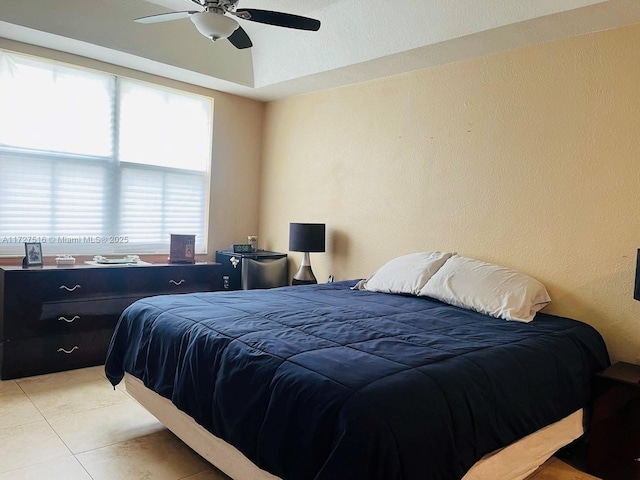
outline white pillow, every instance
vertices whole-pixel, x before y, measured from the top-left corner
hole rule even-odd
[[[453,253],[431,252],[422,252],[410,254],[395,258],[384,265],[366,280],[362,280],[352,288],[359,290],[364,290],[387,293],[400,293],[417,295],[427,282],[450,257]]]
[[[551,300],[544,286],[536,280],[526,275],[510,269],[477,260],[454,255],[429,280],[419,293],[420,296],[428,296],[453,305],[484,313],[497,318],[526,322],[530,322],[538,311],[546,306]]]

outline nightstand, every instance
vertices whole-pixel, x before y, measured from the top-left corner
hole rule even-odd
[[[587,464],[589,473],[607,480],[640,480],[640,365],[618,362],[596,375],[594,387],[595,398],[591,423]]]

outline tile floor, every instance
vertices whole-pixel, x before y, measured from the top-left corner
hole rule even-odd
[[[0,381],[0,480],[230,480],[185,445],[125,392],[123,384],[114,390],[106,379],[101,366],[9,381]],[[527,480],[598,480],[569,466],[553,457]]]
[[[126,393],[123,385],[114,390],[103,374],[103,366],[0,382],[0,480],[125,480],[143,479],[148,480],[228,480],[228,478],[191,450]]]

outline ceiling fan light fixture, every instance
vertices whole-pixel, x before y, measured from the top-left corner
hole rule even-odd
[[[215,40],[228,38],[239,26],[235,20],[222,14],[205,11],[193,14],[190,17],[191,20],[202,35],[215,41]]]

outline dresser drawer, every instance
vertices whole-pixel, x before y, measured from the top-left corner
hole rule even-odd
[[[5,285],[6,294],[11,303],[19,303],[24,304],[48,301],[62,301],[93,297],[108,292],[122,292],[126,290],[125,276],[123,272],[115,270],[99,270],[66,268],[68,269],[38,271],[30,270],[19,270],[6,272]]]
[[[148,276],[142,268],[131,269],[130,274],[127,279],[127,286],[130,291],[142,291],[149,292],[149,296],[154,295],[212,291],[219,289],[219,275],[217,265],[168,265],[160,267],[156,267],[153,276]]]
[[[26,305],[21,308],[8,308],[6,313],[8,320],[5,324],[4,339],[15,339],[76,332],[114,328],[122,311],[132,303],[142,297],[138,295],[126,296],[106,297],[64,302],[45,302],[40,305]]]
[[[106,352],[114,329],[105,329],[96,331],[68,334],[38,337],[26,339],[8,340],[2,343],[2,350],[0,359],[3,380],[78,368],[103,364],[106,357]]]

